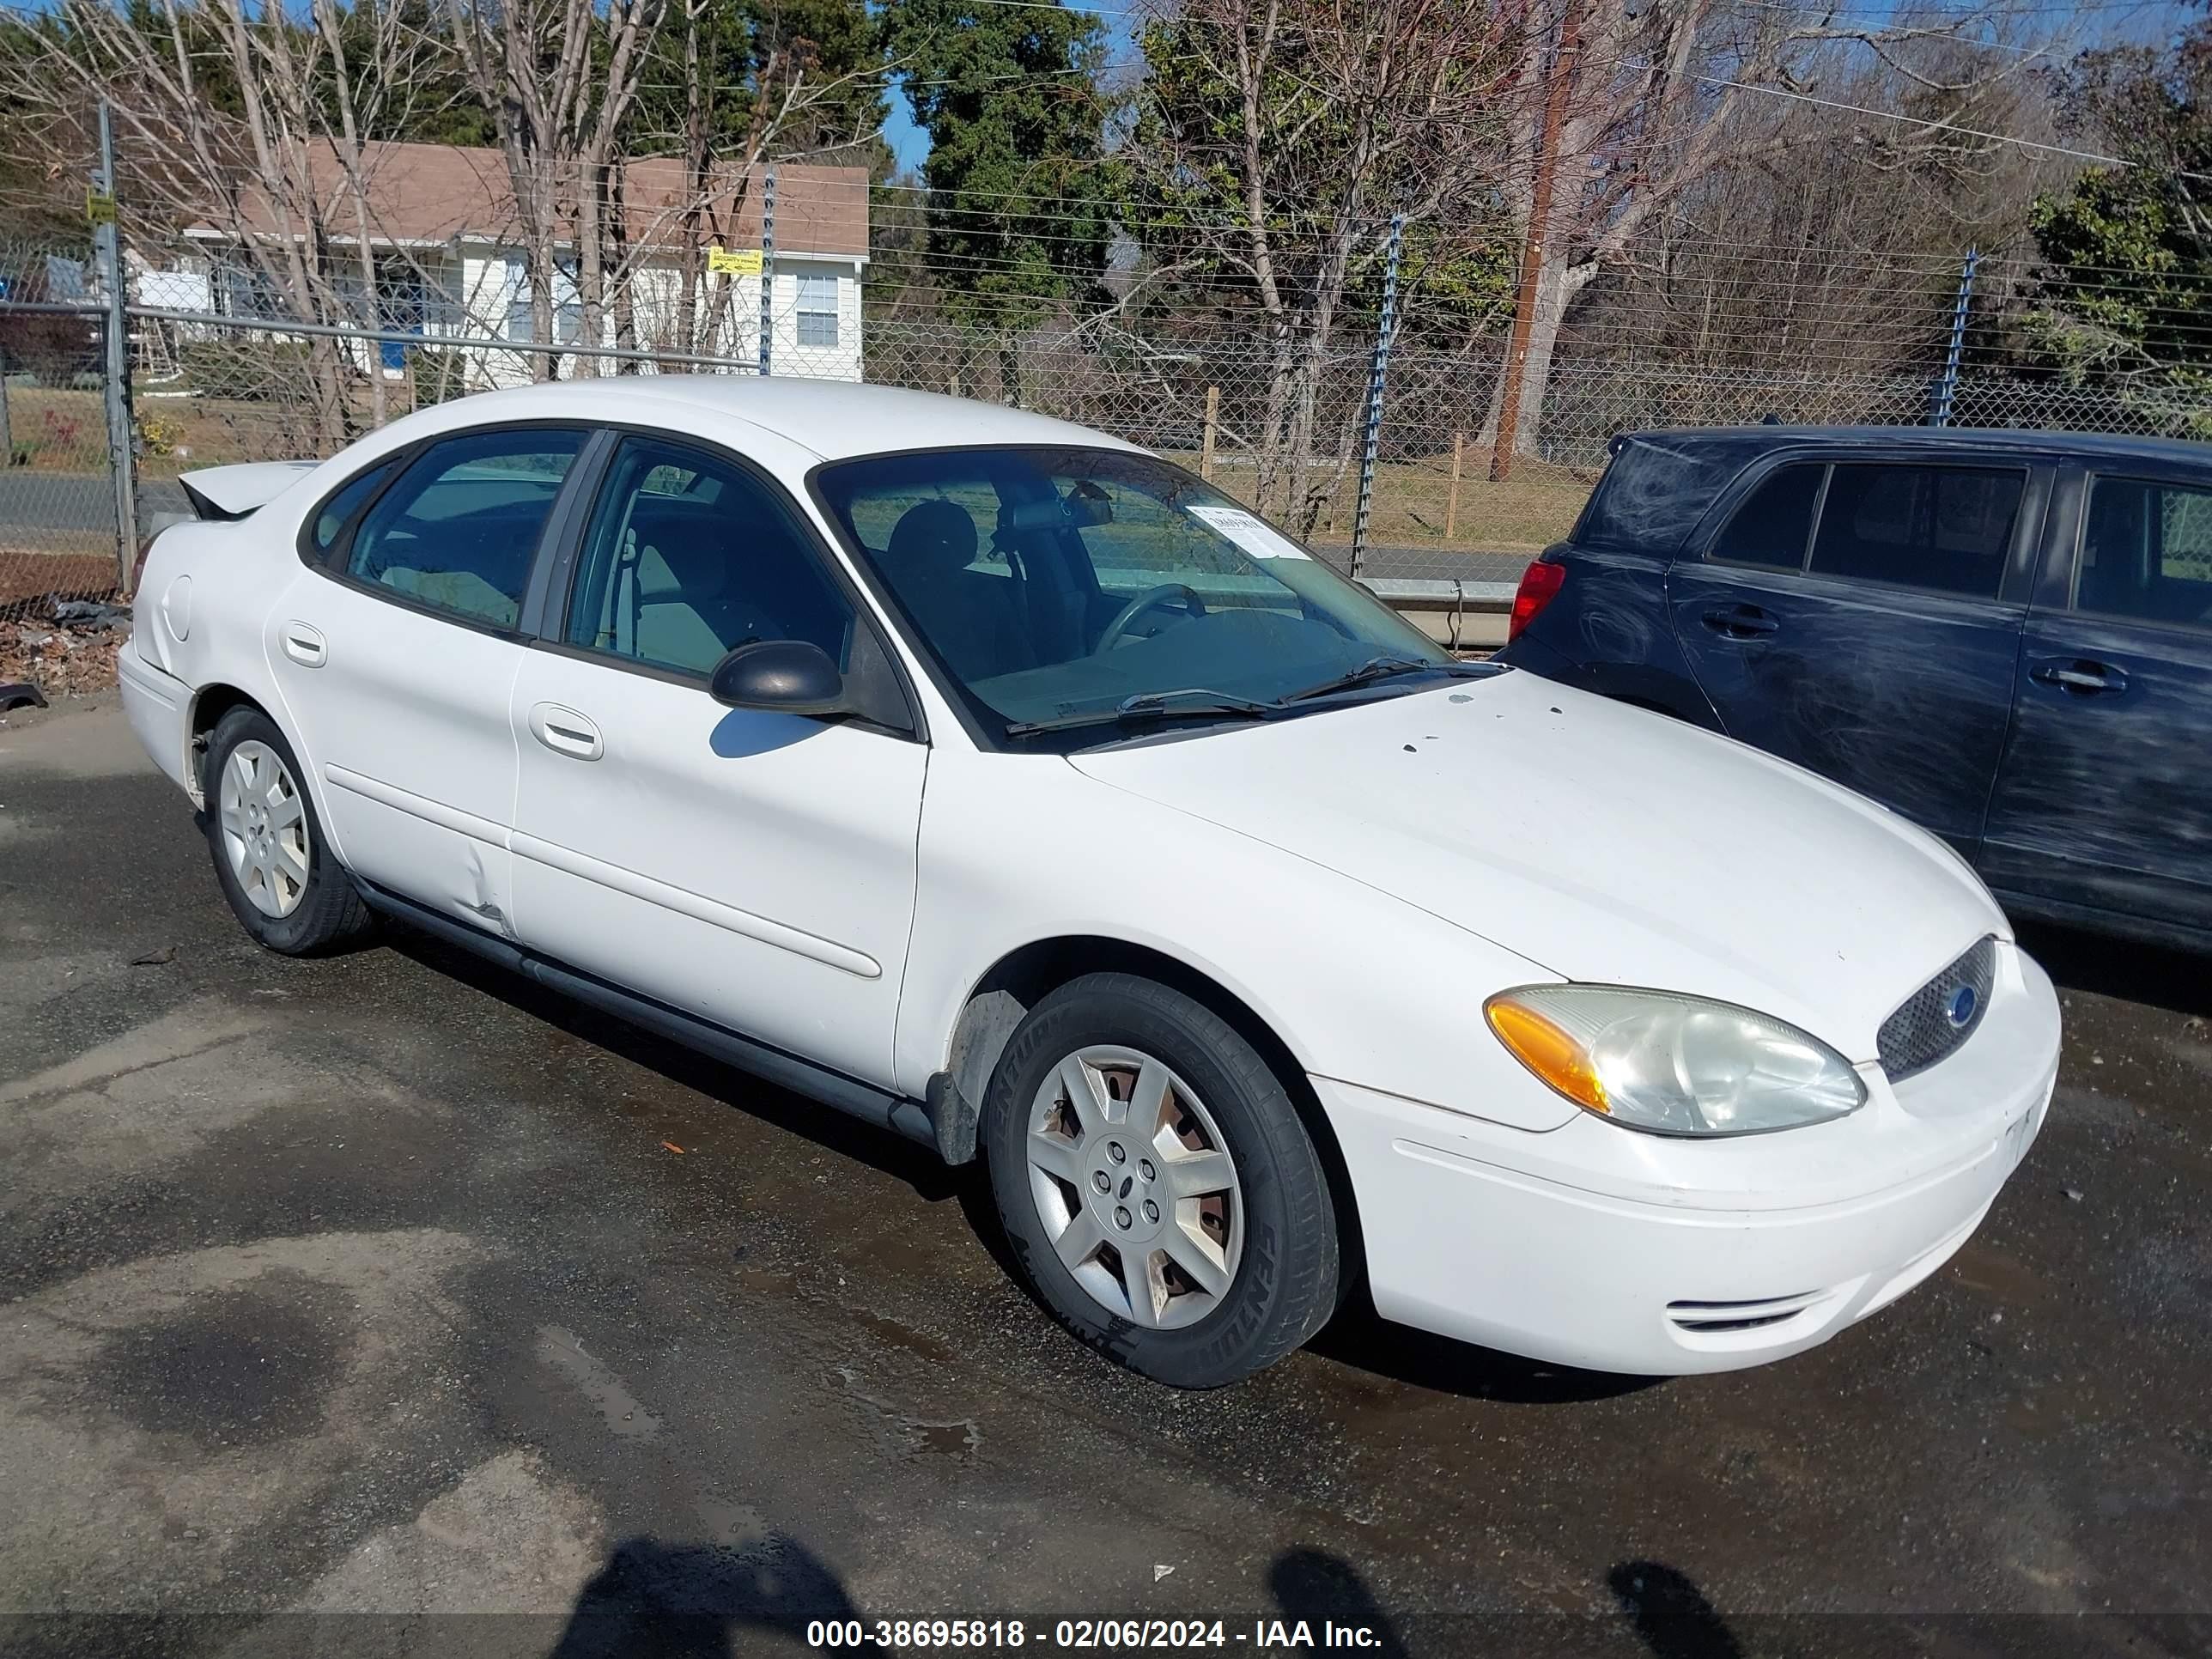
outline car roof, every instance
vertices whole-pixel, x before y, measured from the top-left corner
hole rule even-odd
[[[1134,451],[1136,447],[1079,425],[1018,409],[924,392],[807,378],[715,374],[653,374],[554,382],[478,394],[441,406],[446,428],[522,418],[586,418],[665,427],[685,410],[694,417],[734,419],[775,434],[827,459],[901,451],[994,445],[1074,446]]]
[[[1828,446],[1840,447],[1906,445],[1934,450],[2008,451],[2070,454],[2101,459],[2130,459],[2201,467],[2212,465],[2212,445],[2185,440],[2100,433],[1962,427],[1760,424],[1659,428],[1623,433],[1616,441],[1723,444],[1747,456],[1778,448]]]

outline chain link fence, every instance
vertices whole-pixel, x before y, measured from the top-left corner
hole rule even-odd
[[[1538,422],[1501,482],[1491,477],[1504,342],[1481,339],[1449,350],[1405,344],[1389,358],[1365,574],[1510,581],[1529,553],[1567,532],[1619,432],[1656,426],[1759,422],[1913,424],[1926,418],[1928,377],[1814,370],[1757,372],[1564,356],[1552,367]],[[1263,441],[1279,367],[1261,341],[1181,334],[1162,338],[1103,319],[1071,317],[1016,330],[985,331],[935,319],[842,318],[830,348],[803,343],[825,329],[789,301],[772,309],[772,371],[950,392],[1057,416],[1139,443],[1205,473],[1229,494],[1255,501],[1264,474],[1297,471],[1315,544],[1340,563],[1349,556],[1371,351],[1356,343],[1310,366],[1310,434],[1302,461]],[[127,319],[138,525],[146,531],[185,508],[177,474],[228,463],[325,454],[379,424],[428,405],[550,375],[760,372],[756,337],[722,354],[585,348],[572,334],[543,345],[483,330],[483,319],[410,317],[407,329],[310,325],[214,307],[222,278],[189,295],[134,266]],[[35,615],[56,598],[116,594],[134,550],[120,549],[104,404],[104,300],[82,247],[0,246],[0,339],[7,466],[0,471],[0,618]],[[2212,432],[2212,404],[1968,373],[1956,385],[1954,423],[2192,436]]]

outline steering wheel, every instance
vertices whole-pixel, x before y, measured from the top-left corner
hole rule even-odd
[[[1202,599],[1190,587],[1182,583],[1169,583],[1151,587],[1135,597],[1116,614],[1103,632],[1091,654],[1103,654],[1114,647],[1139,617],[1153,610],[1179,605],[1192,620],[1207,615]]]

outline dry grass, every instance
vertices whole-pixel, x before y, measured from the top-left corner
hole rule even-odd
[[[1522,460],[1508,483],[1489,482],[1486,453],[1468,452],[1453,509],[1449,453],[1383,464],[1377,471],[1370,538],[1376,545],[1464,551],[1531,552],[1565,537],[1579,513],[1594,480],[1589,473]],[[141,389],[136,410],[152,442],[140,459],[142,476],[161,479],[199,467],[296,455],[314,447],[296,411],[283,403],[156,397]],[[106,465],[104,416],[98,392],[15,388],[9,394],[15,441],[31,447],[33,471],[100,472]],[[1324,545],[1349,543],[1356,507],[1356,478],[1351,478],[1323,512],[1313,539]],[[1236,457],[1222,457],[1213,469],[1213,483],[1233,496],[1250,498],[1253,470]],[[1194,469],[1199,457],[1192,453],[1170,457]]]
[[[164,479],[202,467],[312,454],[317,447],[311,425],[301,410],[282,400],[245,400],[170,397],[142,387],[134,392],[134,410],[143,437],[139,466],[142,476]],[[102,472],[106,467],[106,419],[101,394],[93,391],[10,387],[9,396],[12,442],[30,451],[30,471]]]
[[[1370,509],[1370,542],[1376,545],[1468,552],[1536,551],[1567,535],[1595,482],[1588,473],[1523,460],[1516,465],[1512,479],[1494,484],[1486,477],[1487,457],[1471,451],[1464,456],[1454,511],[1449,454],[1379,465]],[[1348,544],[1357,507],[1355,475],[1324,509],[1312,539],[1319,545]],[[1254,481],[1252,468],[1225,458],[1217,462],[1211,480],[1226,493],[1249,501]],[[1196,470],[1196,454],[1175,454],[1170,458]]]

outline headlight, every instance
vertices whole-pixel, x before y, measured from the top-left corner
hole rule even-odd
[[[1865,1088],[1850,1064],[1826,1045],[1785,1024],[1741,1007],[1669,993],[1614,988],[1551,985],[1520,988],[1494,994],[1483,1005],[1486,1019],[1503,1044],[1538,1078],[1576,1104],[1626,1127],[1674,1136],[1726,1136],[1782,1129],[1842,1117],[1865,1100]]]

